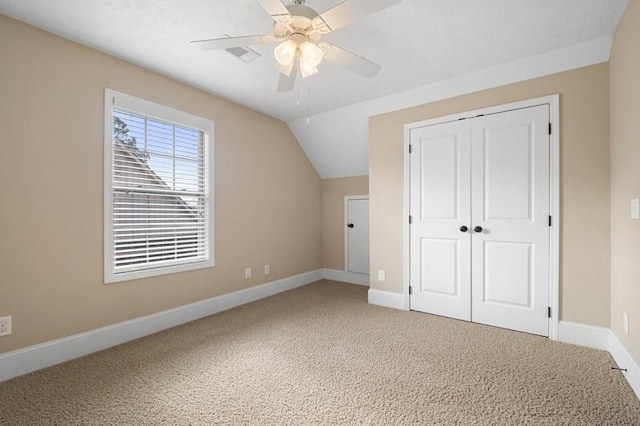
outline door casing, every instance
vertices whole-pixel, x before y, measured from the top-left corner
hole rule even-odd
[[[558,340],[559,304],[559,256],[560,218],[559,205],[560,165],[559,160],[560,154],[559,139],[560,131],[559,108],[559,95],[555,94],[486,108],[463,112],[413,123],[409,123],[404,126],[404,155],[403,234],[403,277],[404,309],[409,311],[410,305],[409,287],[410,283],[410,228],[409,224],[410,204],[410,158],[409,154],[410,134],[412,129],[462,119],[526,108],[541,105],[549,105],[551,130],[550,141],[550,172],[549,205],[552,218],[552,225],[550,229],[549,305],[551,309],[551,317],[549,323],[549,339]]]

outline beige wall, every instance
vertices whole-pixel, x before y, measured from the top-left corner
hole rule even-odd
[[[368,180],[368,176],[357,176],[344,178],[326,179],[322,180],[322,225],[323,247],[323,267],[328,269],[345,270],[344,235],[345,228],[344,217],[344,197],[354,195],[369,195]]]
[[[640,0],[631,0],[615,35],[610,64],[611,169],[611,328],[639,364],[640,362],[640,220],[631,220],[629,209],[630,199],[640,197],[640,133],[636,127],[640,121],[640,51],[638,45],[640,38]],[[629,335],[624,333],[622,325],[623,311],[629,315],[630,322]]]
[[[137,317],[322,267],[321,202],[321,180],[284,123],[114,58],[73,43],[0,15],[0,277],[0,316],[13,315],[13,335],[0,338],[0,353]],[[103,103],[105,86],[215,120],[215,184],[216,268],[107,285],[103,284]],[[244,280],[244,267],[254,267],[254,279]],[[263,264],[271,264],[271,275],[262,275]]]
[[[371,271],[386,270],[386,282],[380,282],[374,273],[371,278],[371,288],[399,293],[403,292],[403,223],[406,219],[403,215],[403,128],[404,124],[505,103],[559,93],[561,124],[561,286],[561,319],[600,326],[609,327],[609,156],[608,64],[600,64],[402,110],[370,118],[370,144],[369,148],[371,241]]]

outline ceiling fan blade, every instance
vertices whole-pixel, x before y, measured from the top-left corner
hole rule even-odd
[[[223,49],[235,47],[246,46],[271,43],[276,39],[270,35],[253,35],[251,36],[228,37],[213,39],[191,41],[190,43],[192,47],[201,50],[206,50]]]
[[[364,58],[339,47],[335,45],[331,45],[324,55],[324,59],[344,67],[365,77],[370,78],[378,74],[381,69],[381,66]]]
[[[294,65],[288,77],[285,73],[280,73],[278,84],[277,91],[281,93],[290,92],[294,89],[297,73],[298,75],[297,65],[294,61]]]
[[[321,19],[323,23],[327,26],[329,31],[333,31],[350,23],[357,19],[367,16],[397,4],[403,0],[347,0],[343,2],[319,15],[316,19]]]
[[[272,16],[275,21],[280,22],[287,21],[290,17],[290,13],[285,6],[280,0],[258,0],[261,6],[266,10],[268,14]]]

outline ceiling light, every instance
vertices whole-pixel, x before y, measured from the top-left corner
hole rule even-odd
[[[299,47],[302,57],[313,67],[317,67],[323,59],[323,53],[322,49],[315,44],[308,41],[304,41]]]
[[[300,73],[304,79],[318,72],[317,67],[323,59],[324,51],[317,45],[305,39],[300,40],[295,38],[286,40],[278,45],[274,50],[274,56],[277,61],[277,66],[281,73],[290,76],[294,68],[294,63],[297,61]]]
[[[279,44],[274,50],[274,56],[278,63],[286,67],[293,63],[296,55],[297,49],[297,45],[294,41],[289,39]]]
[[[300,72],[303,78],[306,78],[318,72],[318,69],[308,61],[302,56],[300,56],[299,60],[299,64]]]

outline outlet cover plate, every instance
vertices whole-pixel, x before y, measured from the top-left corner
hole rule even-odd
[[[12,334],[12,318],[11,316],[7,316],[5,317],[1,317],[0,320],[0,336],[4,336]]]

